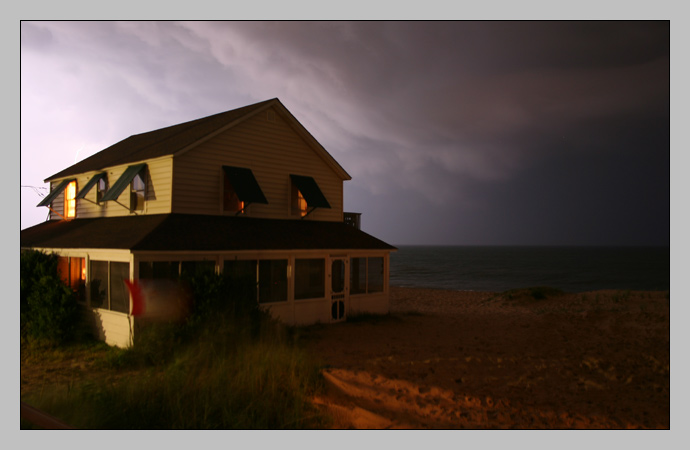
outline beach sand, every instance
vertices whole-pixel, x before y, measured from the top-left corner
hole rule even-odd
[[[391,429],[587,429],[670,428],[670,353],[669,292],[601,291],[550,296],[536,300],[530,292],[506,294],[403,288],[391,288],[391,312],[388,316],[366,317],[339,324],[308,327],[303,330],[307,349],[325,364],[326,393],[314,399],[315,404],[329,412],[334,419],[333,428]]]

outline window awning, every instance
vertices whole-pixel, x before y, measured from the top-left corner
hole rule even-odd
[[[86,195],[100,179],[106,177],[106,172],[102,172],[97,174],[93,176],[81,190],[76,194],[76,199],[83,199]]]
[[[314,178],[307,176],[303,176],[291,174],[290,177],[292,181],[297,187],[305,199],[309,207],[318,208],[332,208],[318,186]]]
[[[136,164],[128,167],[125,171],[120,177],[106,193],[103,197],[101,201],[107,201],[116,200],[124,190],[134,178],[147,164]]]
[[[247,168],[234,167],[230,166],[223,166],[224,172],[235,191],[240,201],[247,203],[256,203],[269,204],[251,170]]]
[[[57,185],[37,206],[39,207],[44,206],[50,206],[51,202],[61,193],[63,192],[66,187],[70,182],[75,181],[73,177],[72,179],[68,179],[64,180]]]

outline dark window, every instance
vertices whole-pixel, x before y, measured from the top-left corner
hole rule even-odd
[[[146,168],[144,167],[136,174],[132,180],[131,184],[131,188],[130,207],[131,211],[142,211],[144,208],[145,199],[146,195]]]
[[[115,262],[110,262],[110,310],[125,313],[129,313],[129,292],[125,283],[125,280],[129,280],[129,263]]]
[[[382,292],[383,290],[384,266],[383,257],[368,257],[367,284],[367,290],[369,293],[376,292]]]
[[[181,276],[185,277],[189,277],[201,275],[207,273],[215,273],[215,261],[182,261],[180,271]]]
[[[129,263],[101,261],[91,261],[90,280],[90,287],[91,297],[90,306],[94,308],[100,308],[129,314],[129,292],[125,283],[129,278]]]
[[[108,296],[108,261],[90,261],[90,294],[91,292],[90,306],[94,308],[100,308],[109,309]]]
[[[323,298],[325,295],[325,259],[295,259],[295,299]]]
[[[140,262],[139,269],[139,279],[175,279],[179,278],[179,269],[180,263],[177,261],[157,261],[153,262]]]
[[[230,295],[234,298],[240,300],[248,300],[257,301],[257,260],[225,260],[224,265],[223,274],[229,284]]]
[[[357,294],[366,293],[366,266],[367,258],[351,258],[351,294]]]
[[[100,177],[100,178],[97,183],[97,203],[101,203],[104,196],[108,189],[108,183],[107,176],[103,175],[105,176]]]
[[[259,302],[263,303],[287,301],[287,260],[259,260]]]
[[[352,294],[359,294],[379,292],[383,292],[384,266],[384,257],[360,257],[358,258],[351,258],[351,270],[350,277]]]

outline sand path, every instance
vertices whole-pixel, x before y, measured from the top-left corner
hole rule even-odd
[[[404,428],[477,429],[516,428],[525,429],[668,428],[670,423],[669,320],[669,301],[666,293],[604,291],[567,295],[536,300],[529,296],[497,296],[493,294],[398,288],[392,288],[390,316],[305,329],[308,348],[327,364],[324,374],[327,384],[326,394],[315,399],[316,404],[329,410],[334,419],[333,428]]]

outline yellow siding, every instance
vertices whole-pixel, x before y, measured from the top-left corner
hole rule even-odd
[[[331,209],[317,209],[307,217],[313,220],[342,221],[343,200],[342,179],[277,113],[272,121],[268,120],[265,111],[216,136],[174,159],[174,186],[172,211],[177,213],[222,214],[222,165],[251,168],[269,204],[251,204],[247,211],[247,216],[261,218],[300,218],[290,214],[290,174],[313,176],[331,206]]]
[[[146,161],[148,174],[147,196],[144,214],[155,214],[170,213],[172,186],[172,157],[167,157],[154,160]],[[125,189],[116,202],[110,201],[100,204],[96,202],[97,189],[95,185],[88,193],[85,198],[77,200],[77,218],[113,217],[133,215],[129,210],[129,189]],[[107,168],[109,186],[113,186],[130,164]],[[95,175],[101,171],[93,171],[77,177],[77,187],[79,191]],[[53,203],[60,208],[59,212],[62,212],[63,204],[63,197],[61,194]]]
[[[86,312],[88,316],[93,330],[97,338],[104,341],[109,345],[125,348],[131,346],[132,342],[132,327],[131,316],[120,313],[102,309],[93,309],[89,308]]]

